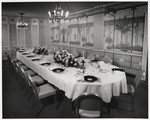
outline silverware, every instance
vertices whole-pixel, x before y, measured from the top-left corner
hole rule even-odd
[[[81,82],[82,83],[86,81],[81,79],[80,79],[76,82]]]

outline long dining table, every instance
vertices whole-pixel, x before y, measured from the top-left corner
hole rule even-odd
[[[54,62],[53,55],[54,54],[44,55],[38,55],[31,52],[26,52],[29,54],[23,54],[23,52],[17,52],[17,58],[29,68],[36,72],[38,74],[50,83],[52,84],[61,90],[65,92],[65,96],[72,100],[76,99],[79,96],[84,93],[91,93],[98,94],[100,98],[101,97],[104,102],[109,103],[111,100],[112,96],[118,96],[122,93],[127,93],[127,85],[125,72],[120,71],[112,72],[112,68],[116,68],[118,67],[110,64],[102,63],[102,64],[99,69],[97,63],[94,63],[90,64],[89,59],[84,59],[85,61],[85,68],[83,73],[83,69],[79,68],[71,67],[66,67],[60,64]],[[97,77],[98,79],[97,81],[93,82],[88,82],[84,81],[84,76],[88,76],[86,75],[91,75]],[[63,68],[64,70],[63,72],[59,73],[52,72],[54,71],[52,70],[56,68]],[[46,62],[50,62],[52,64],[45,66],[41,65],[41,64]],[[37,58],[41,59],[38,61],[33,61],[31,60]],[[83,58],[79,58],[76,60],[81,61],[82,59]],[[32,56],[30,57],[27,56]]]

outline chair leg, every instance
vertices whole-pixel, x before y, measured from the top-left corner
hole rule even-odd
[[[58,110],[57,101],[57,92],[54,96],[54,99],[56,110]]]
[[[107,109],[107,114],[111,113],[110,112],[110,104],[108,104]]]
[[[132,97],[132,113],[134,110],[134,96],[130,96]]]
[[[31,94],[27,100],[28,102],[32,97],[33,95]]]
[[[37,112],[36,118],[38,118],[42,111],[43,111],[44,107],[43,105],[39,112]]]

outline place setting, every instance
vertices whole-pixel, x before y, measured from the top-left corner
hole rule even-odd
[[[36,57],[36,55],[28,55],[27,58],[31,58]]]
[[[48,69],[54,73],[58,74],[59,72],[59,74],[64,73],[65,69],[60,67],[56,67],[58,68],[49,69],[51,68]]]
[[[90,75],[87,75],[82,78],[84,79],[80,79],[76,81],[79,82],[83,83],[84,82],[91,83],[95,82],[102,83],[100,78]]]
[[[21,53],[23,52],[27,52],[26,51],[25,49],[21,49],[17,51]]]
[[[42,59],[38,58],[33,58],[35,59],[31,59],[31,61],[40,61]]]
[[[52,63],[50,61],[46,61],[44,62],[43,62],[38,63],[42,66],[50,66]]]
[[[25,52],[23,52],[22,55],[30,55],[31,53],[27,51]]]

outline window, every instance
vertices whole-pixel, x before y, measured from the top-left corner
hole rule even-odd
[[[105,49],[117,51],[131,53],[138,54],[142,54],[143,48],[144,27],[144,14],[146,10],[144,9],[147,9],[143,6],[141,7],[133,8],[116,11],[116,13],[114,14],[110,13],[104,16],[104,33]]]

